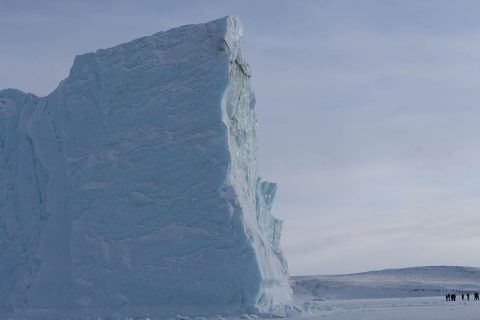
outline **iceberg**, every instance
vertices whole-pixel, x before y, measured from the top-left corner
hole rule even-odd
[[[68,77],[48,96],[40,97],[12,89],[0,90],[0,315],[29,318],[36,315],[119,316],[232,314],[247,312],[266,312],[291,301],[288,268],[279,244],[282,225],[270,212],[277,185],[260,179],[257,168],[258,150],[256,138],[255,98],[249,83],[252,71],[241,55],[242,24],[237,16],[229,16],[208,23],[184,26],[76,57]]]

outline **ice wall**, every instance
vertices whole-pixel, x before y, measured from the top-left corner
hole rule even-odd
[[[267,311],[279,304],[288,303],[291,296],[287,266],[279,245],[281,222],[269,214],[277,185],[258,178],[255,103],[249,83],[251,70],[239,51],[243,30],[238,17],[231,16],[203,24],[183,26],[93,53],[77,56],[69,75],[51,95],[41,98],[14,90],[0,90],[0,313],[27,316],[42,314],[121,315],[207,314]]]

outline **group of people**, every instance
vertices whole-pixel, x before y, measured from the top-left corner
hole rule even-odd
[[[446,294],[446,301],[456,301],[456,294],[454,293],[450,294]],[[461,296],[462,301],[465,301],[465,295],[468,302],[470,299],[470,293],[465,293],[467,294],[462,293]],[[475,300],[480,300],[480,297],[478,292],[474,292],[476,293],[473,293],[474,299]]]

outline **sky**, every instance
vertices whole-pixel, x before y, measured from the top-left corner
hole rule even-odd
[[[181,25],[204,22],[230,14],[237,14],[243,22],[245,30],[242,50],[253,71],[252,84],[256,94],[261,176],[280,184],[272,213],[284,221],[282,244],[292,275],[349,273],[377,269],[427,265],[457,265],[480,266],[480,188],[480,18],[480,1],[403,0],[243,1],[144,1],[0,0],[0,88],[16,88],[42,96],[48,95],[67,76],[75,55],[93,51]]]

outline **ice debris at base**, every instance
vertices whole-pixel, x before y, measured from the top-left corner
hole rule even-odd
[[[183,26],[92,53],[77,56],[68,76],[52,94],[42,98],[11,89],[0,91],[0,314],[28,317],[34,314],[117,315],[188,315],[266,312],[291,300],[287,266],[279,244],[282,223],[269,214],[277,185],[259,179],[257,168],[255,98],[248,82],[252,72],[239,51],[243,30],[238,17],[230,16],[203,24]]]

